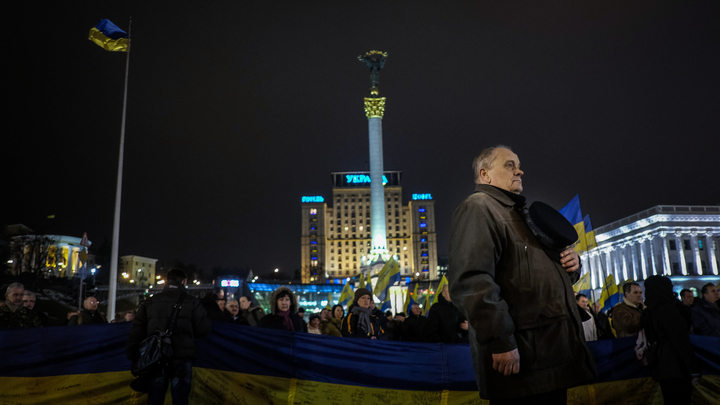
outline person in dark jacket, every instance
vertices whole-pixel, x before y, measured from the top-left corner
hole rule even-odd
[[[645,338],[648,343],[657,345],[657,359],[648,358],[652,378],[660,383],[665,404],[690,404],[693,385],[697,385],[699,381],[701,366],[693,351],[689,336],[689,330],[686,322],[678,311],[672,283],[669,278],[661,276],[651,276],[646,279],[644,283],[647,307],[641,316],[640,327],[645,333]]]
[[[697,300],[692,310],[692,323],[695,334],[714,336],[720,336],[720,314],[717,302],[718,302],[717,286],[711,283],[708,283],[701,288],[702,299]]]
[[[372,293],[368,290],[364,288],[358,288],[355,292],[355,297],[352,304],[348,307],[348,315],[342,320],[341,331],[343,337],[353,337],[360,338],[377,339],[383,336],[384,332],[377,317],[373,315],[370,306],[370,302],[372,299]]]
[[[4,305],[0,306],[0,328],[29,327],[42,327],[41,322],[35,312],[23,305],[24,287],[22,283],[12,283],[7,288],[5,294],[5,300]]]
[[[220,307],[218,303],[218,296],[216,293],[212,292],[203,297],[200,301],[204,308],[206,312],[208,317],[211,321],[224,322],[231,322],[231,320]]]
[[[241,296],[238,301],[240,305],[240,315],[245,318],[250,326],[258,326],[260,319],[265,315],[263,310],[261,307],[253,305],[252,300],[250,296]]]
[[[126,344],[126,354],[128,359],[135,363],[140,356],[139,343],[149,335],[157,331],[164,331],[169,327],[175,305],[180,301],[181,305],[172,333],[171,338],[173,353],[170,363],[156,374],[152,379],[147,404],[163,404],[169,382],[171,386],[171,393],[174,404],[187,404],[191,389],[192,375],[192,361],[195,357],[195,339],[203,337],[209,334],[211,330],[211,323],[200,300],[186,293],[187,276],[182,269],[171,269],[167,275],[167,283],[162,292],[141,303],[131,327]]]
[[[468,343],[468,323],[457,308],[452,303],[449,294],[449,288],[446,284],[438,298],[438,302],[433,305],[428,312],[428,321],[425,326],[424,337],[426,342],[433,343]]]
[[[386,334],[388,340],[395,341],[402,341],[404,337],[403,336],[403,330],[402,324],[406,318],[406,313],[400,312],[394,316],[392,320],[388,321],[387,325]]]
[[[402,324],[403,340],[413,342],[425,342],[424,331],[425,327],[428,321],[428,317],[422,316],[422,310],[419,305],[419,304],[415,303],[411,306],[409,315]]]
[[[247,321],[240,313],[240,307],[238,301],[233,299],[227,301],[225,309],[225,315],[229,318],[231,323],[249,326]]]
[[[292,290],[287,287],[280,287],[271,294],[271,313],[260,319],[259,326],[264,328],[284,330],[294,332],[308,332],[303,327],[303,320],[297,312],[299,307],[297,299]]]
[[[524,190],[519,157],[507,147],[498,146],[483,150],[473,162],[476,190],[453,213],[449,251],[448,279],[452,301],[469,320],[469,340],[480,396],[492,403],[567,403],[567,388],[589,383],[597,377],[593,356],[585,342],[571,284],[579,280],[580,258],[572,248],[578,236],[571,224],[547,204],[535,202],[526,210],[526,199],[519,194]]]
[[[83,304],[83,308],[77,315],[73,315],[69,320],[67,325],[78,325],[101,324],[108,323],[106,319],[98,310],[98,300],[94,297],[87,297]]]

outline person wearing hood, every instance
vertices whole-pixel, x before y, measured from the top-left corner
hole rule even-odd
[[[438,302],[431,307],[428,312],[428,321],[425,327],[424,336],[427,343],[468,343],[468,323],[457,308],[452,303],[449,294],[449,286],[445,285],[441,293],[438,298]]]
[[[653,357],[649,355],[652,350],[648,348],[648,365],[652,378],[660,383],[665,404],[690,404],[693,386],[699,383],[701,367],[700,363],[693,351],[686,322],[676,307],[672,283],[669,278],[661,276],[651,276],[646,279],[644,283],[647,308],[642,313],[640,321],[640,329],[644,331],[646,341],[651,345],[657,345],[657,356]]]
[[[411,306],[409,315],[402,324],[403,340],[413,342],[425,342],[424,333],[424,329],[429,319],[422,315],[422,310],[419,305],[420,304],[415,303]]]
[[[297,312],[299,307],[297,298],[291,289],[287,287],[280,287],[271,294],[271,313],[260,319],[259,326],[265,328],[283,330],[294,332],[307,332],[303,326],[303,320]]]
[[[330,317],[322,326],[322,334],[326,335],[342,337],[341,328],[342,321],[344,317],[344,308],[340,305],[335,305],[332,309]]]
[[[341,326],[341,332],[343,337],[349,337],[377,339],[384,335],[384,331],[381,326],[377,316],[373,315],[370,306],[370,302],[372,299],[372,293],[368,290],[364,288],[360,288],[355,291],[355,297],[352,304],[348,307],[348,314],[343,320]]]

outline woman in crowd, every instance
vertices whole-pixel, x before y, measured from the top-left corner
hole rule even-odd
[[[344,317],[344,308],[340,305],[335,305],[332,309],[332,313],[331,317],[328,322],[324,323],[322,330],[322,334],[326,335],[342,337],[341,330],[340,330],[343,317]]]
[[[360,288],[355,291],[355,299],[348,309],[348,315],[342,320],[341,331],[343,337],[351,337],[376,339],[384,335],[384,332],[377,317],[372,314],[371,302],[372,300],[372,293],[368,290],[364,288]]]
[[[260,319],[259,326],[272,329],[277,329],[298,332],[307,332],[303,327],[303,319],[296,313],[299,307],[296,296],[288,287],[280,287],[275,290],[271,296],[271,313]]]
[[[646,341],[650,345],[645,354],[652,379],[659,381],[665,404],[690,404],[693,386],[698,384],[700,375],[701,366],[693,351],[689,336],[687,324],[675,306],[675,296],[670,278],[659,276],[650,276],[644,283],[647,308],[643,311],[640,322],[640,327],[644,332]]]
[[[308,333],[315,334],[321,334],[320,325],[320,317],[318,314],[314,314],[310,316],[308,326]]]

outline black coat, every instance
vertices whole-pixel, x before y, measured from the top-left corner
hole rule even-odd
[[[129,360],[134,361],[139,357],[138,345],[147,335],[157,331],[165,331],[169,324],[175,306],[181,293],[183,294],[182,307],[177,318],[175,326],[172,331],[173,359],[193,359],[195,355],[195,339],[208,335],[211,330],[211,323],[199,299],[189,295],[184,291],[184,287],[177,287],[169,285],[162,292],[141,303],[132,324],[126,344],[126,353]]]
[[[371,327],[372,330],[368,332],[363,331],[358,325],[359,316],[349,311],[348,310],[348,315],[343,318],[341,326],[341,332],[343,337],[368,338],[374,337],[379,338],[384,336],[385,332],[380,323],[379,319],[374,315],[370,315]]]
[[[686,321],[676,307],[672,304],[663,304],[649,310],[647,316],[649,325],[645,325],[646,340],[651,343],[656,342],[659,346],[659,360],[656,366],[651,369],[651,376],[657,381],[680,378],[690,378],[690,373],[697,373],[701,372],[701,366],[693,351],[689,336],[689,329]]]
[[[107,323],[106,318],[96,310],[94,311],[88,310],[83,308],[78,315],[73,315],[69,320],[67,325],[71,326],[78,325],[103,324]]]
[[[428,312],[428,321],[425,326],[424,335],[424,341],[431,343],[468,343],[468,335],[467,331],[460,328],[465,319],[457,308],[450,302],[446,300],[441,293],[437,303],[432,306]]]
[[[425,327],[428,322],[428,318],[424,316],[420,315],[415,315],[411,313],[402,323],[403,335],[403,341],[420,342],[425,342],[425,337],[424,335],[425,331]]]
[[[283,317],[279,315],[273,314],[269,314],[261,318],[258,326],[265,328],[281,330],[287,330],[283,322]],[[303,326],[303,319],[298,313],[294,313],[289,315],[293,325],[294,332],[308,332]]]

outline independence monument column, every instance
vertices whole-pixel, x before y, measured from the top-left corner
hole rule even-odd
[[[385,200],[383,178],[382,122],[386,97],[379,97],[378,85],[379,81],[379,71],[383,68],[388,53],[374,50],[358,57],[359,61],[365,62],[371,72],[371,96],[364,98],[365,113],[368,119],[369,127],[370,174],[371,184],[371,230],[372,246],[369,256],[368,264],[382,263],[391,257],[387,248],[385,210]]]

